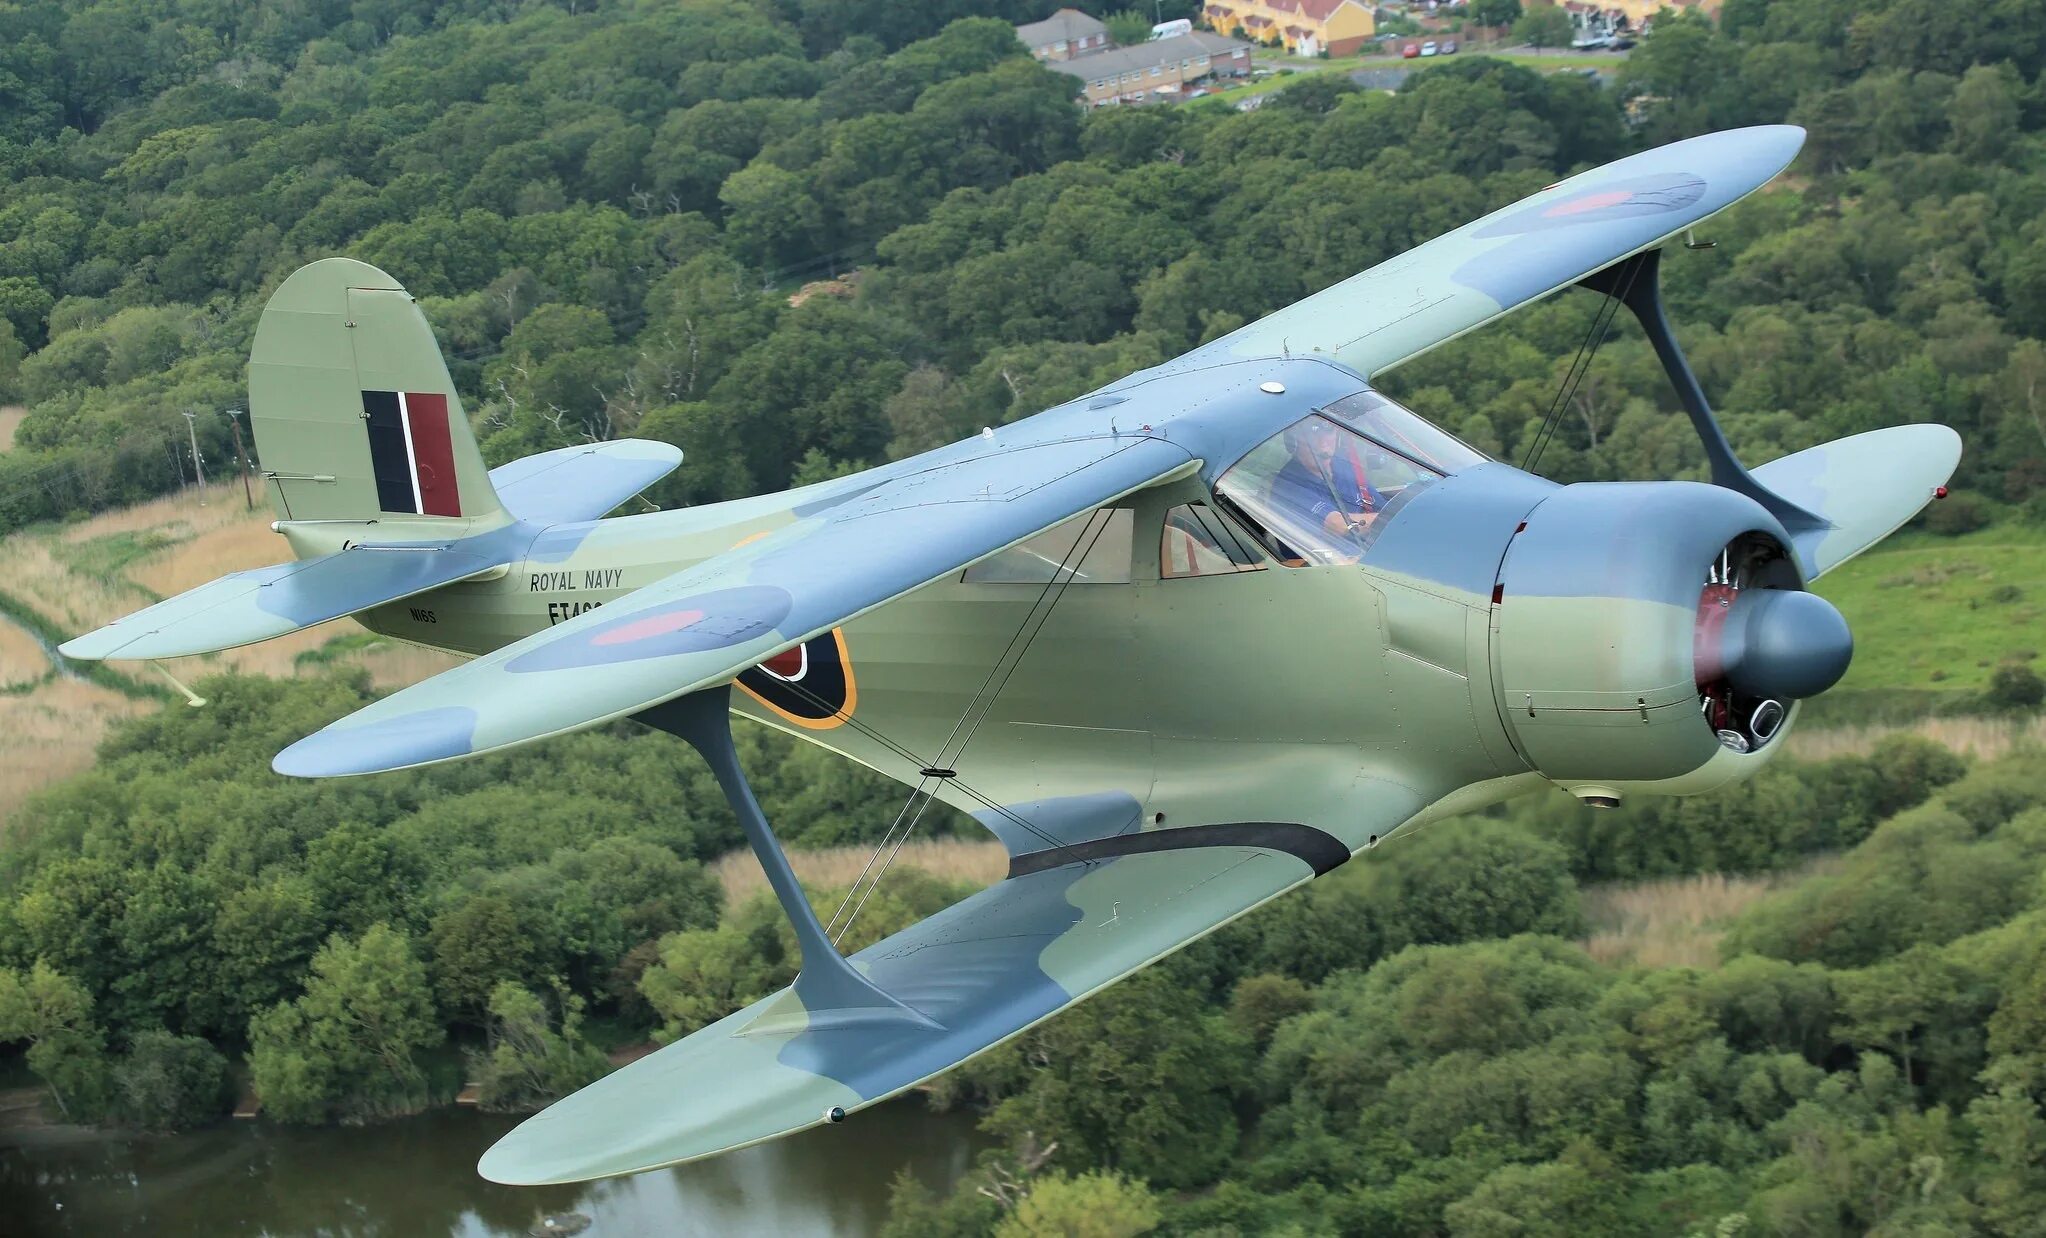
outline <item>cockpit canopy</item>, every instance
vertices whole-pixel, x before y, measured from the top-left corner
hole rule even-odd
[[[1378,529],[1403,504],[1439,478],[1484,460],[1485,456],[1377,392],[1364,391],[1338,401],[1293,424],[1255,448],[1217,479],[1216,496],[1253,529],[1278,560],[1294,566],[1354,562],[1363,557]]]

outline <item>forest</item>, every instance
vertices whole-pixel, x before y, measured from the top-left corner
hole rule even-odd
[[[209,468],[229,466],[249,340],[266,293],[305,260],[343,252],[385,267],[422,299],[492,464],[592,437],[647,436],[683,446],[685,466],[650,496],[667,507],[745,495],[901,457],[1030,413],[1217,335],[1583,167],[1699,131],[1790,120],[1811,133],[1798,165],[1666,264],[1674,317],[1736,449],[1750,463],[1880,425],[1937,420],[1961,430],[1969,452],[1927,535],[2046,529],[2046,4],[1727,0],[1716,19],[1666,13],[1606,84],[1472,56],[1433,65],[1390,94],[1306,74],[1250,113],[1211,103],[1088,111],[1013,38],[1050,0],[341,3],[228,6],[181,0],[32,1],[0,7],[0,399],[29,409],[0,465],[0,533],[133,501],[184,484],[186,415]],[[1430,828],[1214,936],[941,1080],[932,1103],[976,1108],[1007,1145],[951,1197],[900,1184],[890,1232],[1139,1234],[2033,1233],[2046,1208],[2046,949],[2040,945],[2046,790],[2037,749],[1972,764],[1909,736],[1824,761],[1784,762],[1732,792],[1599,815],[1547,800]],[[788,981],[794,954],[770,903],[726,900],[705,866],[740,843],[710,777],[663,736],[619,726],[453,767],[338,783],[291,783],[268,772],[272,752],[367,701],[363,677],[206,679],[207,710],[166,710],[117,727],[93,768],[13,814],[0,844],[0,1042],[72,1118],[172,1130],[215,1118],[245,1084],[283,1121],[366,1120],[415,1110],[480,1077],[490,1105],[527,1108],[596,1076],[611,1045],[685,1032]],[[1524,464],[1597,305],[1572,293],[1388,374],[1387,388],[1490,454]],[[1558,480],[1703,476],[1702,459],[1645,341],[1617,323],[1535,467]],[[1652,876],[1798,872],[1738,919],[1714,968],[1613,965],[1585,954],[1581,885]],[[750,730],[741,739],[767,809],[800,847],[873,839],[901,790],[808,748]],[[869,941],[964,894],[955,881],[899,872],[858,926]]]

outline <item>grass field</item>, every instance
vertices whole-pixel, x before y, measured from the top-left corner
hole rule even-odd
[[[2012,658],[2035,660],[2046,646],[2046,531],[2010,523],[1951,539],[1914,532],[1903,533],[1823,578],[1815,590],[1838,605],[1855,634],[1854,660],[1838,689],[1846,692],[1910,688],[1958,694],[1982,690],[1997,663]]]

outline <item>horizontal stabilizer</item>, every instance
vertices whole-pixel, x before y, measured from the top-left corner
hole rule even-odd
[[[1951,477],[1961,457],[1961,439],[1951,428],[1934,424],[1916,424],[1871,431],[1817,446],[1755,468],[1752,475],[1766,487],[1826,521],[1826,527],[1793,531],[1793,542],[1807,579],[1815,579],[1878,542],[1916,515]]]
[[[1008,879],[853,956],[852,960],[876,985],[930,1020],[814,1027],[790,990],[763,1000],[610,1075],[525,1121],[485,1153],[477,1168],[484,1177],[507,1184],[559,1183],[628,1174],[693,1160],[827,1122],[834,1108],[849,1114],[884,1100],[1027,1028],[1315,875],[1318,866],[1279,849],[1233,845],[1188,847],[1075,863]],[[1198,828],[1158,833],[1196,835]]]
[[[541,525],[597,520],[673,471],[682,461],[682,450],[664,442],[625,439],[565,448],[534,455],[493,469],[488,476],[501,504],[518,520]]]
[[[60,645],[59,654],[75,660],[159,659],[217,651],[254,643],[442,586],[498,565],[503,560],[436,545],[386,549],[360,546],[318,557],[234,573],[154,605]]]

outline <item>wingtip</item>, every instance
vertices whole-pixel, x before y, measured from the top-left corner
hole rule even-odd
[[[109,625],[72,638],[56,646],[56,652],[62,657],[70,661],[95,662],[108,660],[125,645],[132,643],[132,638],[124,634],[116,633],[113,626]]]
[[[276,754],[270,766],[282,776],[306,778],[342,777],[393,771],[471,754],[478,715],[473,708],[451,706],[419,711],[351,726],[333,725],[309,735]]]

